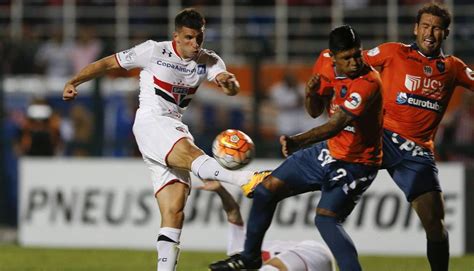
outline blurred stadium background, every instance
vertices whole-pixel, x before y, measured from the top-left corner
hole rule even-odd
[[[81,86],[80,95],[75,102],[67,103],[61,100],[62,88],[69,76],[96,59],[123,50],[148,39],[169,40],[172,34],[174,15],[183,7],[195,6],[205,14],[207,23],[204,47],[215,50],[225,61],[229,70],[237,75],[242,87],[242,94],[237,97],[225,97],[211,84],[203,84],[184,118],[198,143],[209,154],[212,141],[217,133],[228,128],[242,129],[255,140],[260,166],[281,159],[277,138],[281,132],[298,132],[324,120],[308,120],[302,110],[302,85],[310,74],[312,65],[319,52],[327,46],[327,35],[332,27],[345,23],[351,24],[360,32],[366,49],[387,41],[412,42],[412,33],[416,12],[424,0],[134,0],[0,0],[0,110],[1,114],[0,151],[0,242],[53,247],[147,248],[147,242],[98,242],[55,240],[71,234],[89,234],[102,226],[101,221],[113,221],[104,228],[123,239],[130,239],[135,229],[147,224],[144,239],[153,241],[157,211],[149,191],[147,172],[141,161],[131,130],[138,94],[137,71],[120,72]],[[460,89],[455,93],[437,136],[437,156],[447,175],[442,181],[443,188],[456,182],[455,187],[447,187],[456,203],[447,215],[455,213],[452,223],[460,244],[455,244],[457,256],[474,252],[474,95]],[[470,67],[474,67],[474,4],[469,0],[446,0],[454,15],[451,34],[445,44],[445,51],[463,59]],[[120,227],[120,216],[113,218],[92,209],[96,205],[119,212],[127,207],[110,207],[105,202],[129,204],[131,200],[141,210],[148,220],[137,218],[125,228]],[[402,195],[390,198],[396,189],[392,187],[385,195],[382,187],[371,211],[377,216],[385,202],[396,199],[383,208],[405,209]],[[390,228],[403,218],[401,213],[378,221],[380,231],[395,230],[389,236],[393,239],[405,239],[403,228]],[[210,204],[214,198],[193,192],[189,205]],[[218,250],[225,247],[225,238],[212,246],[187,245],[194,250]],[[400,244],[392,254],[413,254],[410,248]],[[222,215],[216,208],[218,224],[209,226],[218,231],[224,227]],[[287,226],[304,227],[287,221],[277,223],[281,230],[293,231]],[[117,190],[112,189],[120,177],[133,180]],[[82,202],[82,212],[75,221],[75,200]],[[364,228],[362,210],[352,228]],[[368,226],[359,233],[361,238],[370,238],[372,229]],[[195,226],[208,227],[213,215],[208,217]],[[56,239],[44,232],[47,228],[59,231]],[[137,194],[124,192],[135,184],[139,187]],[[363,248],[362,253],[373,254],[374,248]],[[405,227],[413,214],[406,212]],[[52,241],[39,240],[38,236],[47,236]],[[199,211],[187,210],[188,217]],[[117,201],[104,200],[116,195]],[[89,198],[100,197],[99,204]],[[418,224],[415,233],[421,234]],[[51,211],[59,205],[59,211]],[[118,170],[123,165],[125,172]]]

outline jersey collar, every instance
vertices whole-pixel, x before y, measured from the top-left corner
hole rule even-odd
[[[182,59],[181,55],[179,54],[177,49],[176,47],[176,43],[173,39],[172,44],[172,46],[173,50],[177,56],[181,58]]]
[[[202,50],[202,48],[200,51],[195,57],[186,59],[181,56],[178,52],[176,45],[176,43],[173,39],[172,41],[172,48],[175,54],[182,60],[186,61],[190,61],[195,59],[201,54]]]
[[[416,42],[413,42],[410,46],[410,48],[417,51],[418,53],[424,57],[428,58],[428,59],[445,58],[445,55],[442,48],[441,47],[439,55],[435,56],[427,56],[425,55],[420,51],[418,46]]]
[[[346,79],[348,77],[344,74],[338,74],[336,68],[334,64],[333,68],[335,76],[335,79],[338,80]]]

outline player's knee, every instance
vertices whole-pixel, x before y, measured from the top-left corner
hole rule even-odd
[[[319,229],[329,224],[334,224],[338,222],[338,221],[337,217],[333,216],[320,214],[318,213],[315,217],[314,222],[317,228]]]
[[[443,231],[445,231],[444,218],[440,215],[435,212],[425,212],[423,213],[419,213],[420,220],[421,220],[424,227],[427,233],[429,232],[435,234],[442,234]]]
[[[438,241],[444,240],[447,238],[448,234],[447,230],[445,226],[444,220],[439,219],[437,220],[430,221],[430,223],[425,225],[425,227],[426,235],[429,240]]]
[[[183,139],[178,141],[169,154],[167,158],[167,162],[169,166],[174,167],[182,168],[191,169],[191,165],[194,160],[198,157],[204,155],[205,153],[195,145],[187,139]]]
[[[269,191],[275,195],[279,195],[280,197],[284,196],[285,192],[288,192],[289,189],[286,186],[284,182],[277,178],[271,175],[267,175],[260,185],[264,187]]]
[[[270,190],[262,184],[258,184],[253,193],[253,195],[254,201],[267,202],[274,202],[278,200],[277,194],[274,192]]]
[[[188,156],[191,161],[191,162],[197,158],[205,154],[201,149],[196,146],[192,145],[194,146],[189,147],[183,154],[184,156]]]

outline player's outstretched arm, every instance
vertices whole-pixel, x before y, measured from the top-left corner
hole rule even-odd
[[[238,204],[229,192],[223,187],[219,181],[207,181],[205,180],[203,185],[197,188],[197,189],[216,192],[220,198],[222,202],[223,208],[225,210],[228,221],[229,222],[236,225],[242,226],[244,223],[240,212],[240,208]]]
[[[326,108],[326,97],[319,94],[319,90],[321,86],[321,77],[319,74],[315,74],[310,78],[306,84],[305,89],[305,99],[304,104],[306,110],[311,117],[315,118],[319,116],[323,113]]]
[[[240,85],[234,74],[227,72],[222,72],[217,75],[215,79],[217,84],[222,88],[223,92],[227,95],[232,96],[236,95],[239,91],[240,89]]]
[[[283,136],[280,138],[280,142],[282,145],[282,153],[287,156],[299,149],[310,145],[319,142],[323,141],[332,137],[339,133],[342,129],[343,130],[355,117],[338,108],[336,111],[326,123],[320,126],[314,128],[310,130],[293,136]]]
[[[100,76],[110,71],[114,70],[121,69],[114,55],[112,55],[101,59],[90,64],[85,67],[70,80],[65,84],[63,91],[63,100],[67,101],[69,100],[73,100],[78,94],[76,87],[83,83]]]

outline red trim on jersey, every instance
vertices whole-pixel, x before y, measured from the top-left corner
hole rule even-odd
[[[172,47],[175,53],[178,57],[182,58],[180,54],[179,55],[177,48],[176,47],[176,43],[173,39],[172,43]]]
[[[154,194],[154,195],[156,199],[157,194],[164,188],[169,185],[179,182],[180,183],[182,183],[188,186],[189,188],[189,183],[183,181],[178,179],[174,179],[170,181],[164,185]]]
[[[265,262],[271,259],[271,256],[269,251],[263,251],[262,249],[261,253],[261,257],[263,262]]]
[[[185,138],[189,138],[185,136],[184,136],[180,138],[173,144],[173,145],[168,152],[165,157],[165,162],[167,167],[169,167],[167,160],[167,159],[169,155],[172,151],[177,143],[181,140]]]
[[[173,85],[166,82],[160,80],[156,77],[154,75],[153,79],[155,84],[161,89],[166,91],[171,94],[173,94],[172,91],[173,87],[181,87],[179,86]],[[187,88],[188,90],[188,91],[187,95],[192,94],[194,94],[197,90],[198,89],[197,87],[193,88],[191,87],[187,87],[183,86],[183,88]]]
[[[120,62],[117,56],[117,52],[116,54],[114,54],[115,59],[118,64],[121,68],[125,68],[120,64]]]

